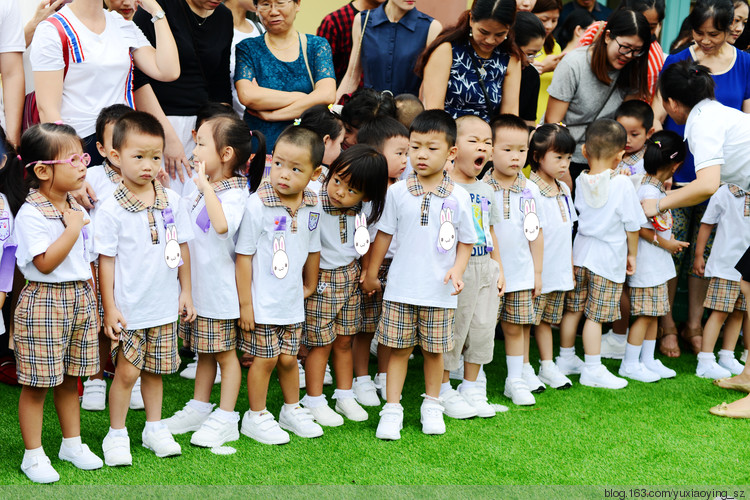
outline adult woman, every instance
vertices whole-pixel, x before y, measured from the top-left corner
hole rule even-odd
[[[542,51],[539,55],[533,62],[540,74],[540,89],[538,95],[536,123],[542,122],[547,105],[548,99],[547,90],[552,80],[554,70],[563,56],[561,47],[556,40],[553,33],[557,27],[562,5],[561,0],[538,0],[535,5],[532,11],[539,19],[542,23],[545,29],[546,36],[544,42]]]
[[[455,118],[469,114],[478,115],[488,122],[499,113],[518,114],[522,55],[515,44],[512,29],[516,14],[515,0],[475,0],[470,10],[463,13],[455,26],[444,30],[436,40],[421,55],[415,70],[419,74],[424,76],[423,101],[427,109],[444,109]]]
[[[692,28],[692,35],[696,43],[676,54],[669,55],[665,63],[664,69],[676,62],[686,60],[698,62],[708,68],[716,84],[715,89],[716,100],[722,104],[746,112],[750,111],[750,55],[736,49],[728,43],[730,29],[733,23],[733,5],[731,0],[699,0],[688,18]],[[672,230],[676,239],[691,242],[689,251],[678,254],[675,259],[679,275],[684,266],[690,274],[688,278],[688,318],[681,335],[688,340],[694,352],[699,352],[702,341],[702,328],[703,304],[708,284],[707,280],[692,273],[695,242],[706,205],[695,204],[673,210],[674,226]],[[671,356],[680,356],[677,340],[677,329],[671,315],[666,315],[661,322],[663,336],[660,346],[662,353]],[[662,105],[662,97],[657,94],[652,105],[655,113],[657,127],[664,121],[664,128],[684,134],[684,127],[670,118]],[[689,154],[681,168],[676,172],[673,181],[673,189],[681,190],[683,186],[695,179],[693,155]],[[676,279],[670,286],[673,298],[676,285]],[[710,243],[705,252],[710,252]]]
[[[265,30],[261,24],[252,21],[247,18],[248,12],[255,12],[254,0],[225,0],[224,4],[232,13],[234,28],[233,32],[232,49],[229,68],[230,72],[230,78],[233,80],[236,63],[235,50],[236,45],[243,40],[249,38],[254,38],[260,36]],[[237,111],[240,116],[244,116],[245,107],[240,103],[236,92],[236,88],[232,84],[232,107]]]
[[[350,94],[356,90],[363,75],[364,86],[380,91],[389,90],[394,96],[405,93],[418,95],[422,80],[413,71],[417,59],[424,49],[433,42],[442,29],[442,24],[416,9],[416,2],[407,0],[389,0],[376,9],[357,14],[352,28],[353,48],[346,73],[336,93],[336,102],[345,94]]]
[[[648,51],[651,40],[651,35],[648,22],[640,12],[618,10],[610,17],[604,34],[590,47],[581,47],[567,54],[558,66],[548,91],[550,97],[544,121],[550,123],[565,122],[577,143],[570,167],[570,178],[566,181],[571,183],[586,166],[585,160],[581,153],[586,127],[598,118],[611,118],[625,97],[638,97],[647,95],[647,58],[643,57]]]
[[[728,39],[728,43],[735,45],[737,41],[744,31],[747,24],[750,13],[750,9],[747,0],[738,0],[733,3],[734,9],[734,16]]]
[[[533,63],[541,53],[546,35],[545,28],[541,21],[534,14],[527,12],[518,12],[514,26],[515,41],[523,55],[522,64],[522,73],[519,97],[519,117],[526,121],[528,125],[532,127],[536,125],[537,107],[540,90],[540,75]]]
[[[70,50],[69,64],[66,73],[61,40],[56,27],[50,22],[41,22],[35,32],[31,47],[31,63],[34,74],[36,96],[40,117],[43,122],[63,121],[71,125],[84,140],[87,152],[95,159],[102,160],[96,149],[95,122],[101,108],[118,103],[134,105],[132,90],[132,63],[149,76],[159,81],[173,81],[180,75],[180,69],[175,42],[160,5],[154,0],[144,0],[141,5],[152,19],[158,49],[154,49],[139,28],[125,20],[118,14],[103,10],[101,0],[78,0],[58,11],[58,18],[74,36],[68,36]]]
[[[326,39],[312,35],[301,35],[294,27],[294,22],[300,7],[300,0],[255,0],[256,9],[267,31],[264,36],[244,40],[236,46],[236,59],[235,84],[240,102],[246,107],[244,118],[252,130],[259,130],[263,132],[269,145],[273,145],[283,129],[310,107],[317,104],[328,104],[334,101],[336,84],[330,47]]]
[[[562,49],[562,53],[566,54],[573,50],[579,46],[579,42],[583,34],[590,25],[595,22],[591,13],[584,9],[577,9],[566,18],[565,21],[559,22],[558,27],[555,32],[555,36],[556,40]]]

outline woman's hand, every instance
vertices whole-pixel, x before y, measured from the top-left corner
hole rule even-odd
[[[546,56],[541,62],[536,60],[532,63],[539,72],[541,74],[554,71],[562,58],[563,58],[564,54],[559,54]]]
[[[158,12],[163,10],[159,3],[155,0],[136,0],[136,7],[141,7],[148,12],[152,16]]]

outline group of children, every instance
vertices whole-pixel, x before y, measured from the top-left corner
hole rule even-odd
[[[532,405],[544,387],[571,388],[570,374],[580,374],[581,385],[620,389],[631,379],[649,383],[676,374],[654,358],[657,318],[668,311],[667,281],[675,276],[670,254],[686,246],[672,238],[669,212],[647,221],[639,200],[664,197],[664,184],[685,158],[685,144],[673,132],[653,132],[641,106],[625,103],[616,120],[597,120],[588,127],[583,152],[590,166],[576,181],[574,199],[563,181],[576,143],[563,124],[542,124],[531,135],[523,119],[503,114],[490,125],[473,115],[454,120],[444,111],[428,110],[415,117],[409,130],[393,118],[377,117],[362,124],[355,139],[330,107],[316,107],[280,135],[267,168],[264,139],[228,110],[200,118],[195,131],[193,190],[181,196],[158,181],[165,135],[154,116],[126,109],[104,109],[97,129],[106,164],[88,171],[96,206],[88,215],[70,195],[84,186],[89,160],[72,128],[58,124],[36,125],[23,134],[18,158],[8,158],[5,168],[24,169],[31,188],[14,218],[4,194],[0,231],[4,257],[14,255],[27,282],[16,305],[14,337],[21,394],[18,415],[26,451],[21,468],[33,482],[52,482],[60,479],[40,443],[46,390],[53,386],[63,437],[58,457],[82,469],[99,469],[104,463],[81,440],[77,377],[96,376],[104,356],[111,354],[117,368],[109,392],[110,428],[101,446],[107,466],[132,464],[126,417],[137,382],[147,417],[141,443],[161,458],[182,453],[172,434],[192,432],[191,444],[211,448],[239,439],[240,432],[264,444],[287,444],[291,433],[307,439],[323,435],[323,427],[368,419],[364,406],[380,406],[379,390],[385,401],[375,436],[388,440],[399,439],[405,417],[401,399],[410,354],[417,345],[423,354],[425,387],[420,418],[424,434],[445,434],[444,414],[453,418],[494,417],[497,407],[488,403],[482,366],[493,360],[495,327],[499,320],[504,335],[507,369],[504,392],[516,405]],[[750,197],[726,185],[712,200],[704,223],[719,225],[714,250],[704,270],[712,278],[709,298],[717,330],[733,310],[743,309],[736,279],[722,262],[735,262],[721,243],[731,224],[749,224]],[[162,376],[178,370],[178,333],[198,355],[194,396],[176,415],[162,421]],[[627,280],[633,323],[618,378],[601,363],[602,324],[620,319],[620,298]],[[242,417],[235,411],[242,377],[236,349],[254,356],[247,377],[249,408]],[[267,407],[268,385],[276,368],[284,400],[277,420]],[[708,327],[697,374],[714,377],[713,345]],[[334,408],[330,407],[322,390],[330,357],[335,375]],[[305,364],[305,396],[301,399],[297,356],[302,343],[310,349]],[[379,370],[373,380],[368,369],[370,341],[376,336]],[[532,325],[541,358],[538,374],[528,358]],[[575,336],[582,315],[585,361],[575,355]],[[217,408],[209,400],[219,365],[222,394]],[[553,362],[552,325],[560,325],[560,356]],[[450,373],[461,369],[463,381],[453,389]],[[105,385],[97,382],[95,391],[103,404]],[[345,135],[350,146],[340,152]],[[521,170],[531,164],[529,179]]]

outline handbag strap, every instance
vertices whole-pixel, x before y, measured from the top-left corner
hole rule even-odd
[[[298,31],[298,36],[300,40],[301,48],[302,53],[305,64],[309,78],[311,82],[313,90],[315,89],[315,82],[311,70],[308,58],[307,49],[307,34],[303,37]]]
[[[64,69],[63,80],[67,74],[69,67],[69,40],[64,28],[60,20],[53,16],[52,16],[47,19],[56,29],[60,38],[62,46],[62,52],[64,63]]]
[[[585,122],[575,123],[571,124],[567,124],[566,123],[567,127],[580,126],[586,125],[587,126],[596,121],[603,110],[607,104],[610,98],[614,92],[617,86],[617,79],[615,79],[610,86],[606,97],[594,115],[593,119],[589,121]]]

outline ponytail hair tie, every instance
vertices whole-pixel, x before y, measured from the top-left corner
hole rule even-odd
[[[17,154],[16,156],[19,162],[23,163],[22,160],[22,158],[20,154]]]
[[[298,118],[294,120],[293,124],[294,126],[298,126],[301,125],[302,120],[300,119],[302,118]]]
[[[249,134],[252,139],[253,135],[254,135],[252,130],[251,131],[250,129]]]
[[[652,141],[654,145],[655,144],[660,150],[662,146],[660,141],[656,140],[658,141]]]
[[[62,122],[64,121],[58,120],[54,122],[53,121],[54,125],[61,125],[65,124]]]

